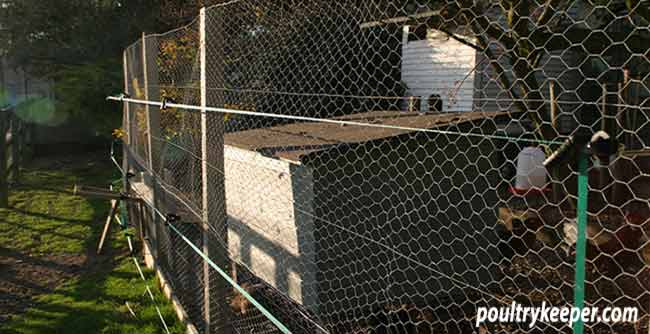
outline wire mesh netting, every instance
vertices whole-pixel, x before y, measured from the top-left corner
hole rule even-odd
[[[164,34],[148,35],[125,51],[126,124],[132,187],[154,207],[138,215],[158,268],[165,274],[188,317],[201,333],[528,333],[528,323],[490,323],[475,327],[478,306],[508,306],[514,301],[527,306],[574,306],[576,274],[585,265],[584,305],[637,307],[638,322],[584,324],[588,333],[647,333],[650,308],[650,154],[650,110],[649,7],[646,1],[328,1],[324,0],[288,1],[245,0],[210,7],[188,25]],[[578,152],[569,152],[559,164],[542,164],[568,138],[588,137],[601,130],[610,137],[592,148],[588,173],[588,216],[584,232],[578,225]],[[532,330],[545,333],[572,332],[571,323],[536,323]],[[575,247],[580,233],[586,233],[586,257]]]

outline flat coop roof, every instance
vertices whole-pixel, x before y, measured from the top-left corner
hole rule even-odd
[[[242,149],[259,152],[272,157],[297,163],[307,154],[328,149],[343,144],[359,143],[388,138],[410,133],[416,131],[389,128],[371,127],[314,122],[304,122],[229,133],[225,135],[225,144]],[[338,120],[414,128],[433,129],[483,119],[509,114],[505,112],[466,112],[452,113],[422,114],[399,111],[373,111],[332,118]]]

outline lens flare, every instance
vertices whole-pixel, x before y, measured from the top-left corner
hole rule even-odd
[[[53,100],[46,97],[36,96],[31,96],[16,105],[15,112],[16,116],[27,122],[49,126],[57,126],[63,124],[68,118],[67,112],[58,111]]]

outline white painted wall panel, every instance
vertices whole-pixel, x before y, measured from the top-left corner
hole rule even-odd
[[[304,166],[268,157],[253,151],[243,150],[226,144],[224,161],[229,248],[234,259],[246,265],[258,276],[299,303],[313,311],[317,309],[315,254],[313,215],[313,182],[311,170]]]
[[[402,52],[402,79],[408,87],[408,95],[422,97],[421,111],[428,111],[428,99],[431,94],[438,94],[443,99],[443,112],[452,112],[471,111],[473,104],[474,75],[472,71],[474,67],[476,54],[475,50],[454,40],[449,38],[443,33],[431,30],[426,40],[412,41],[404,44]]]

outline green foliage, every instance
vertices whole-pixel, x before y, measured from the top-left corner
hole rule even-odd
[[[2,108],[9,105],[9,100],[7,92],[1,89],[0,90],[0,108]]]
[[[62,112],[80,120],[85,124],[89,124],[98,135],[110,138],[112,129],[119,127],[121,116],[121,109],[119,105],[105,102],[105,97],[112,93],[121,91],[122,81],[121,65],[117,60],[103,61],[85,64],[65,66],[55,74],[55,94],[57,98],[56,110]]]
[[[119,58],[124,47],[139,36],[142,31],[151,31],[159,26],[157,19],[159,12],[158,1],[150,0],[131,0],[127,1],[107,0],[94,1],[64,0],[43,1],[39,0],[5,0],[0,8],[0,21],[3,29],[0,30],[0,46],[17,64],[37,67],[39,72],[48,73],[56,72],[60,66],[91,63],[108,58]]]
[[[81,127],[89,127],[99,135],[108,137],[112,129],[119,123],[121,116],[119,106],[105,101],[105,96],[122,91],[122,49],[138,37],[142,31],[152,31],[159,28],[158,0],[131,0],[127,1],[107,0],[92,1],[70,0],[5,0],[0,7],[0,56],[7,55],[9,65],[28,69],[31,75],[54,79],[56,101],[52,101],[55,112],[45,109],[30,114],[36,122],[53,125],[69,120]],[[31,104],[32,110],[43,105]]]
[[[121,116],[119,105],[105,102],[105,96],[123,91],[122,68],[122,50],[139,37],[142,32],[150,33],[169,30],[196,17],[200,7],[223,2],[219,0],[130,0],[126,1],[114,0],[85,1],[79,0],[3,0],[0,9],[0,56],[8,55],[12,66],[28,68],[31,73],[53,79],[55,83],[56,103],[55,113],[46,108],[30,114],[31,118],[41,123],[54,125],[66,120],[72,120],[80,126],[89,127],[99,135],[109,137],[112,129],[118,127]],[[183,45],[176,45],[172,53],[189,55]],[[51,106],[31,103],[30,108]]]
[[[60,124],[67,120],[67,115],[62,112],[58,112],[55,107],[55,102],[46,97],[36,96],[30,96],[19,102],[15,107],[15,114],[25,122],[39,124],[55,126]]]

